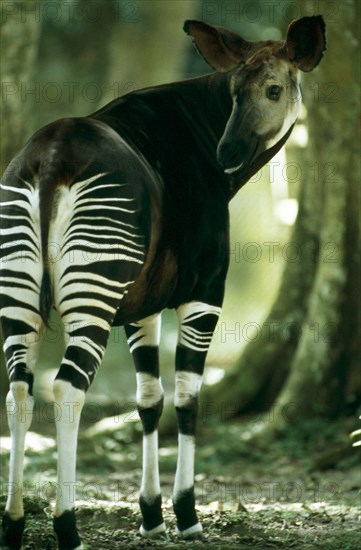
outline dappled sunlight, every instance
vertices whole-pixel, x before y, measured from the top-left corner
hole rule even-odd
[[[31,451],[37,453],[41,453],[44,451],[54,448],[56,444],[55,439],[43,436],[37,433],[29,431],[26,436],[25,445],[25,451]],[[0,444],[0,454],[9,453],[11,448],[11,437],[1,437]]]
[[[113,416],[102,419],[97,422],[91,427],[86,430],[83,435],[87,438],[92,438],[98,435],[110,434],[118,431],[123,428],[131,427],[131,425],[140,421],[139,415],[137,411],[133,410],[131,412]]]
[[[205,370],[204,375],[204,384],[208,385],[212,385],[217,383],[218,382],[223,378],[225,374],[225,370],[221,368],[215,367],[208,365]]]
[[[298,200],[289,198],[287,199],[283,199],[279,200],[275,206],[275,215],[280,223],[291,226],[294,224],[297,217],[298,211]]]

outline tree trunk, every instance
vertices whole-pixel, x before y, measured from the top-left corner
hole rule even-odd
[[[166,2],[157,0],[152,2],[130,3],[124,5],[121,15],[124,23],[120,32],[118,26],[113,26],[108,37],[108,83],[109,81],[108,92],[102,99],[103,104],[118,96],[143,87],[156,85],[177,80],[183,77],[185,48],[189,48],[189,41],[185,40],[182,25],[185,19],[195,17],[198,11],[198,2],[188,1]],[[129,52],[132,52],[133,63],[129,63]],[[149,29],[148,34],[145,28]]]
[[[360,350],[360,321],[359,312],[360,300],[359,285],[360,221],[358,209],[359,199],[360,149],[358,135],[358,123],[360,116],[357,79],[358,67],[360,5],[358,1],[339,4],[338,20],[328,27],[328,62],[323,64],[313,86],[315,94],[309,108],[310,146],[322,176],[315,184],[322,185],[322,222],[320,226],[320,240],[325,254],[321,254],[310,295],[307,316],[303,324],[316,327],[314,332],[304,331],[292,363],[289,379],[279,398],[275,425],[280,426],[291,419],[284,411],[293,404],[297,405],[294,418],[319,416],[332,418],[339,414],[347,400],[348,380],[354,379]],[[353,390],[353,395],[361,390],[360,380]],[[345,142],[345,127],[349,141]]]
[[[336,20],[327,21],[327,52],[318,69],[305,76],[305,100],[308,111],[308,123],[310,138],[304,158],[300,159],[303,175],[299,214],[291,240],[299,254],[299,261],[287,264],[278,296],[264,325],[269,328],[255,344],[248,345],[236,366],[226,373],[220,383],[205,389],[202,394],[203,406],[214,412],[223,412],[222,417],[250,413],[274,407],[274,427],[280,428],[287,422],[316,416],[331,418],[340,413],[347,399],[353,399],[361,388],[356,366],[359,349],[358,331],[360,327],[359,308],[358,264],[359,260],[358,181],[360,152],[357,137],[357,125],[359,109],[357,80],[358,70],[358,26],[360,4],[356,1],[337,4]],[[328,13],[327,6],[321,1],[320,12]]]
[[[41,24],[35,14],[39,3],[35,0],[27,0],[25,1],[7,1],[2,10],[2,19],[0,24],[1,40],[1,63],[2,99],[0,106],[1,128],[1,173],[5,169],[8,163],[24,142],[24,136],[29,137],[28,122],[29,113],[24,95],[25,88],[31,79],[37,55],[41,28]]]

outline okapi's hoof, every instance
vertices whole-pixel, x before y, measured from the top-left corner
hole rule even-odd
[[[53,518],[53,522],[54,530],[56,534],[58,541],[58,546],[59,550],[82,550],[83,546],[79,537],[76,526],[75,514],[74,509],[64,511],[61,515]]]
[[[198,523],[182,531],[180,531],[177,527],[177,534],[180,538],[185,539],[194,539],[201,538],[203,530],[202,525]]]
[[[140,534],[142,537],[146,537],[153,538],[166,533],[166,526],[164,522],[159,525],[153,529],[147,530],[142,525],[139,530]]]
[[[139,501],[141,511],[143,519],[143,523],[139,530],[142,537],[156,537],[165,532],[166,528],[165,524],[163,520],[162,509],[162,498],[160,494],[149,500],[145,498],[141,494]]]
[[[25,517],[22,517],[16,520],[11,519],[8,513],[5,511],[2,521],[2,533],[0,541],[0,548],[3,550],[22,550],[22,539],[23,533],[25,526]]]

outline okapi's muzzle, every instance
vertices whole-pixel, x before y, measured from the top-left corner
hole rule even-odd
[[[257,109],[244,109],[235,101],[231,114],[217,148],[217,160],[225,172],[229,174],[249,165],[264,148],[261,143],[261,138],[253,130],[259,114]]]
[[[260,141],[256,135],[251,135],[246,142],[239,141],[236,143],[232,141],[222,140],[220,142],[217,149],[217,160],[226,173],[232,173],[245,167],[251,163],[255,158],[260,148]]]

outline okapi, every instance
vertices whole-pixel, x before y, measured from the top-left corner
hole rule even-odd
[[[161,311],[165,308],[176,308],[180,328],[175,360],[175,404],[178,423],[178,456],[173,497],[178,533],[183,538],[198,536],[203,531],[195,510],[194,483],[194,460],[196,413],[205,359],[222,306],[229,255],[228,205],[233,196],[286,142],[296,121],[301,103],[300,71],[309,72],[321,61],[325,47],[325,25],[322,16],[311,16],[291,22],[285,41],[248,42],[230,31],[189,19],[183,26],[208,64],[216,71],[205,76],[134,91],[114,101],[87,117],[61,119],[44,127],[32,137],[6,170],[1,186],[1,322],[10,387],[7,397],[8,420],[12,438],[8,495],[3,523],[2,548],[21,549],[25,521],[22,496],[24,441],[31,420],[33,379],[41,336],[53,307],[59,312],[65,329],[65,353],[52,387],[57,408],[58,487],[53,524],[61,550],[82,548],[75,521],[73,495],[66,487],[75,486],[77,437],[79,420],[86,393],[101,363],[111,327],[124,325],[136,369],[138,410],[143,427],[143,469],[139,503],[143,518],[141,535],[154,536],[164,532],[158,464],[158,423],[163,407],[163,389],[159,373],[158,354]],[[60,254],[53,255],[55,245]]]

